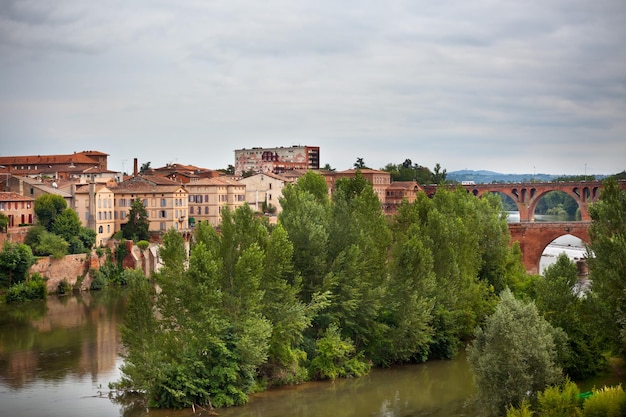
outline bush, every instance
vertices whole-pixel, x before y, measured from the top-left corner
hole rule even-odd
[[[326,331],[324,337],[320,339],[316,342],[317,355],[313,359],[311,363],[310,371],[313,377],[321,379],[335,379],[341,377],[359,377],[368,373],[371,366],[360,357],[355,355],[355,348],[352,342],[348,339],[342,339],[340,333],[339,328],[332,324]]]
[[[40,274],[35,274],[27,281],[19,283],[10,287],[6,295],[6,300],[7,304],[22,302],[40,299],[45,300],[47,296],[47,289],[45,280]]]
[[[567,380],[562,390],[559,387],[553,386],[546,388],[543,393],[538,394],[539,411],[542,417],[571,417],[581,415],[580,407],[582,404],[582,400],[580,397],[580,392],[577,386],[574,382]]]
[[[507,410],[506,417],[532,417],[535,413],[530,409],[530,405],[527,400],[523,400],[519,408],[516,408],[512,406],[508,407]]]
[[[71,292],[72,288],[71,286],[66,279],[62,279],[64,280],[60,281],[57,287],[57,293],[60,294],[66,294],[70,292]]]
[[[583,417],[618,417],[626,415],[626,394],[621,386],[613,387],[605,387],[599,390],[594,389],[592,396],[585,400],[583,408]]]
[[[144,250],[148,249],[150,244],[148,241],[144,240],[140,240],[136,245],[142,250]]]
[[[95,277],[90,286],[90,290],[100,290],[104,288],[108,285],[108,280],[106,276],[100,271],[98,271]]]

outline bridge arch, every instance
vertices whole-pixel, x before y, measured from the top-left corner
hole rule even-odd
[[[550,243],[557,238],[566,235],[571,235],[577,237],[587,244],[591,242],[588,233],[589,221],[581,221],[579,222],[558,222],[534,223],[530,222],[510,223],[509,228],[511,235],[511,243],[518,241],[522,252],[523,260],[526,269],[528,273],[535,274],[539,274],[539,265],[543,252]]]
[[[531,183],[491,184],[480,184],[464,185],[467,191],[478,197],[491,192],[499,192],[510,197],[517,207],[520,214],[520,221],[525,222],[534,222],[534,212],[540,199],[550,191],[561,191],[572,197],[579,207],[581,214],[581,220],[586,221],[590,220],[589,209],[589,204],[595,202],[600,198],[600,194],[602,187],[602,183],[597,181],[589,182],[565,182]]]

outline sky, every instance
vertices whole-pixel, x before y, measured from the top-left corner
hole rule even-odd
[[[449,172],[465,169],[488,170],[504,173],[612,174],[626,170],[626,0],[386,0],[132,0],[1,0],[0,5],[0,155],[66,154],[89,149],[109,153],[109,169],[131,171],[134,158],[155,168],[173,162],[218,170],[234,164],[234,149],[299,145],[320,146],[320,162],[339,170],[352,168],[358,157],[374,169],[408,160],[431,169],[438,163]]]

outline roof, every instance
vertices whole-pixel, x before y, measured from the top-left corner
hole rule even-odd
[[[76,184],[75,194],[85,194],[89,193],[89,188],[90,184]],[[96,183],[95,186],[95,191],[98,192],[111,192],[111,190],[104,184],[100,183]]]
[[[292,182],[291,179],[281,175],[272,173],[270,172],[265,172],[261,173],[258,173],[245,178],[240,179],[239,181],[242,182],[246,182],[245,180],[248,178],[252,178],[260,176],[266,176],[271,178],[277,180],[285,182]]]
[[[112,187],[111,190],[115,193],[166,193],[178,192],[180,190],[186,191],[184,187],[179,183],[162,176],[152,175],[141,175],[139,176],[133,177],[117,185],[117,187]]]
[[[95,165],[99,165],[99,161],[90,157],[84,152],[62,155],[41,155],[19,156],[0,156],[0,165],[19,165],[23,164],[38,165],[80,164]],[[97,151],[85,151],[92,155],[97,155],[106,156],[108,155]]]
[[[17,193],[11,192],[0,192],[0,201],[34,201],[34,199],[29,197],[23,196]]]
[[[64,191],[60,190],[56,187],[49,185],[38,180],[33,178],[28,177],[16,176],[12,177],[19,180],[48,194],[52,194],[59,195],[65,198],[71,198],[71,194]]]
[[[199,186],[216,185],[214,186],[224,185],[245,186],[245,184],[242,184],[238,181],[231,177],[219,176],[221,177],[206,178],[202,178],[184,185],[187,188],[192,188],[195,186]]]

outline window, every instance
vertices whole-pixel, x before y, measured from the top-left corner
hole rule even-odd
[[[101,233],[99,234],[103,233],[103,227],[101,224],[98,229],[98,233]]]
[[[110,224],[108,224],[107,227],[107,233],[110,233]]]
[[[192,205],[189,210],[190,214],[194,214],[194,208]]]
[[[160,230],[165,231],[166,229],[166,223],[164,222],[160,222]]]
[[[121,211],[120,214],[120,219],[123,220],[126,218],[126,213],[125,211]]]
[[[164,198],[162,198],[161,201],[161,207],[166,207],[167,205],[166,199]]]
[[[160,212],[159,210],[159,218],[167,218],[167,212],[165,210],[161,210]]]
[[[209,200],[209,195],[205,195],[204,197],[204,201],[206,204]]]
[[[209,207],[207,206],[205,206],[205,214],[208,215],[209,213]]]

